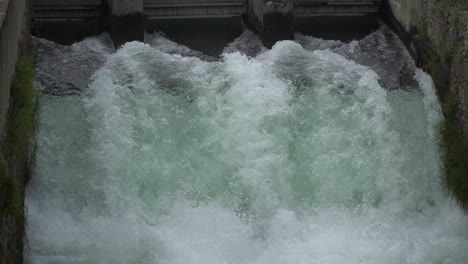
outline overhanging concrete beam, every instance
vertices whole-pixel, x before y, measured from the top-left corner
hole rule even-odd
[[[180,2],[174,1],[160,1],[162,0],[149,3],[145,2],[145,17],[149,19],[197,18],[231,17],[240,16],[245,14],[245,3],[242,1],[220,1],[216,2],[212,1],[187,2],[181,1]]]

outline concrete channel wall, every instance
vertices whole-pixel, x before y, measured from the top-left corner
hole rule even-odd
[[[24,25],[24,18],[26,10],[26,0],[0,0],[0,130],[3,135],[4,128],[6,121],[10,97],[10,84],[14,74],[18,55],[18,45]]]
[[[383,15],[387,22],[399,35],[418,64],[427,70],[433,76],[440,101],[444,104],[456,98],[458,105],[458,115],[456,121],[465,139],[468,140],[468,24],[468,0],[458,0],[456,6],[449,8],[453,1],[445,0],[387,0],[383,7]],[[455,47],[451,50],[446,50],[450,47]]]
[[[7,117],[10,99],[10,86],[15,73],[17,60],[20,47],[20,42],[24,32],[28,32],[27,14],[28,0],[0,0],[0,135],[3,137],[5,133]],[[23,245],[24,221],[7,214],[0,217],[0,264],[19,264],[23,263]],[[0,156],[0,162],[4,158]]]

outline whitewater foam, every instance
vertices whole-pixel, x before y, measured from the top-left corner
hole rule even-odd
[[[443,118],[430,76],[418,69],[413,73],[416,86],[390,90],[381,85],[381,77],[372,66],[364,66],[340,53],[336,46],[347,44],[302,37],[300,44],[290,41],[279,42],[270,50],[245,47],[252,35],[248,32],[231,44],[219,60],[207,60],[157,34],[151,35],[149,44],[130,42],[113,54],[105,55],[105,62],[93,75],[88,89],[77,95],[60,97],[44,96],[42,100],[36,174],[27,194],[28,244],[26,251],[27,263],[269,263],[370,263],[425,263],[468,263],[468,218],[444,193],[440,184],[440,160],[435,127]],[[106,53],[105,49],[99,49],[93,41],[93,51]]]

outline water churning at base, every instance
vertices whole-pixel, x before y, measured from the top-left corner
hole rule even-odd
[[[436,126],[442,117],[430,76],[415,68],[395,36],[385,27],[361,40],[345,43],[297,35],[297,42],[287,41],[277,43],[271,50],[266,50],[248,30],[228,46],[220,59],[209,57],[172,42],[159,34],[147,35],[147,43],[129,43],[115,52],[106,45],[105,37],[94,38],[66,47],[37,39],[44,62],[39,67],[39,83],[45,94],[42,100],[36,173],[27,195],[28,240],[26,258],[28,263],[119,264],[213,264],[271,264],[275,263],[362,264],[468,264],[468,219],[443,191],[440,175],[440,163]]]

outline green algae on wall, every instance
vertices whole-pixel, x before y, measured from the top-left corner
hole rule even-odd
[[[31,169],[34,138],[36,125],[36,116],[38,105],[37,94],[34,84],[34,65],[28,49],[24,49],[16,67],[15,75],[11,85],[11,102],[8,113],[5,135],[1,143],[0,156],[0,264],[11,264],[22,263],[23,259],[23,240],[25,224],[23,207],[24,201],[24,189],[30,177]]]
[[[445,120],[440,125],[440,138],[442,154],[442,158],[444,166],[443,171],[444,182],[447,189],[450,190],[453,195],[460,204],[466,209],[468,208],[468,141],[463,136],[457,124],[458,106],[459,104],[456,99],[452,99],[444,103],[444,112]]]
[[[462,207],[468,210],[468,104],[465,100],[468,94],[468,77],[466,73],[467,65],[467,51],[466,42],[468,38],[467,26],[468,16],[461,1],[453,0],[434,0],[428,2],[424,15],[413,10],[412,15],[417,32],[415,39],[416,44],[420,50],[422,67],[432,75],[443,108],[444,120],[439,126],[440,136],[440,144],[442,153],[443,169],[442,174],[444,185]]]
[[[5,161],[0,161],[0,220],[9,215],[16,217],[20,216],[22,212],[21,211],[22,208],[21,203],[21,198],[19,190],[17,183],[15,179],[8,171],[8,167]]]
[[[17,65],[15,77],[11,86],[11,90],[12,104],[10,105],[9,114],[6,132],[7,133],[2,150],[4,154],[11,163],[20,163],[29,156],[29,148],[34,135],[36,123],[35,118],[37,110],[37,92],[34,86],[34,80],[35,76],[34,69],[34,65],[29,54],[20,57]]]

